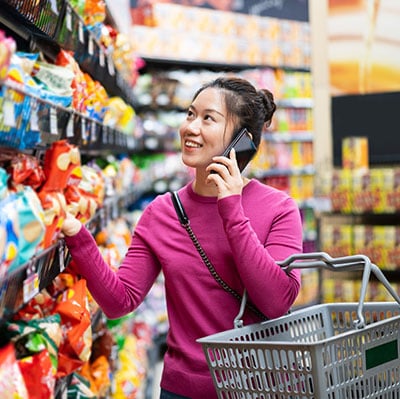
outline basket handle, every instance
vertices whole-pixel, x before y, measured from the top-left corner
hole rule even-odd
[[[344,270],[351,271],[363,270],[362,282],[359,301],[357,310],[358,320],[355,321],[355,327],[359,329],[365,327],[365,320],[363,314],[363,309],[366,292],[371,272],[375,275],[376,278],[380,281],[395,300],[400,306],[400,298],[378,266],[372,263],[368,257],[364,255],[354,255],[334,258],[324,252],[315,252],[309,253],[294,254],[282,261],[277,262],[287,273],[294,269],[324,268],[335,272]],[[243,325],[241,319],[244,307],[243,303],[240,310],[234,321],[235,328]],[[242,299],[242,303],[247,301],[245,294]]]

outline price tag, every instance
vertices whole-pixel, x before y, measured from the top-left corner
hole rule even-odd
[[[12,127],[16,127],[15,110],[14,104],[12,101],[5,99],[3,105],[3,122],[5,126]]]
[[[114,64],[111,56],[109,54],[107,57],[107,63],[108,71],[111,76],[114,76],[115,74]]]
[[[57,6],[56,0],[50,0],[50,3],[52,11],[57,15],[59,14],[59,12]]]
[[[35,99],[31,99],[31,104],[30,123],[30,129],[33,131],[39,131],[38,111],[38,105]]]
[[[93,39],[90,34],[88,40],[88,54],[92,56],[94,52],[94,43]]]
[[[71,32],[72,30],[72,17],[71,10],[68,6],[66,12],[66,26],[67,30]]]
[[[24,302],[26,303],[39,293],[39,276],[37,272],[31,274],[24,280],[23,285],[23,294]]]
[[[81,136],[83,140],[86,140],[87,138],[86,126],[86,122],[84,118],[82,116],[81,121]]]
[[[109,130],[108,126],[104,125],[106,126],[103,126],[103,135],[102,144],[108,144],[108,138]]]
[[[103,50],[101,49],[100,48],[99,55],[99,65],[102,67],[106,66],[105,65],[105,55]]]
[[[56,108],[51,107],[50,110],[50,133],[54,135],[56,135],[58,134],[57,121],[57,112]]]
[[[66,267],[65,262],[64,246],[60,244],[59,247],[59,265],[60,273],[64,271],[65,267]]]
[[[66,129],[66,137],[68,137],[69,138],[74,136],[74,116],[71,114],[69,118],[68,123]]]
[[[84,43],[84,32],[83,25],[81,21],[79,21],[78,28],[78,36],[80,43]]]
[[[97,140],[96,131],[96,122],[94,121],[92,121],[91,126],[91,136],[90,138],[92,142],[95,142]]]

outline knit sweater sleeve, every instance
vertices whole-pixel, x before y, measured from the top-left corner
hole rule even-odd
[[[257,217],[257,212],[268,212],[273,213],[270,229],[265,242],[261,242],[252,227],[249,218],[245,214],[243,209],[240,195],[235,195],[218,200],[218,209],[223,221],[224,227],[233,255],[235,264],[242,281],[248,293],[249,299],[269,318],[279,317],[288,311],[297,297],[300,287],[300,270],[293,270],[288,274],[276,263],[292,254],[302,252],[302,229],[301,220],[298,208],[294,201],[288,197],[279,197],[278,205],[271,209],[263,209],[253,210],[251,217]]]
[[[76,272],[86,279],[88,288],[93,297],[107,316],[112,319],[124,316],[134,310],[142,301],[154,282],[160,270],[159,266],[153,256],[140,239],[134,235],[129,249],[117,271],[112,270],[104,260],[91,233],[83,226],[76,236],[65,237],[65,241],[73,259]]]

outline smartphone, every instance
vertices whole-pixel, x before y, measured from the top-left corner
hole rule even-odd
[[[240,129],[240,131],[225,150],[222,155],[228,157],[231,150],[233,148],[235,149],[237,162],[241,173],[254,156],[257,150],[251,135],[246,128]]]

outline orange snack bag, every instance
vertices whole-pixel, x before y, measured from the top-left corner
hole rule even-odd
[[[65,290],[58,300],[59,302],[55,308],[54,312],[60,314],[63,328],[63,339],[59,349],[59,363],[57,375],[59,377],[65,376],[80,368],[83,364],[89,360],[91,352],[92,336],[90,314],[88,308],[88,300],[87,295],[86,280],[80,279],[72,288]]]

